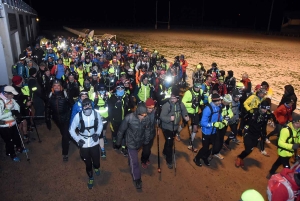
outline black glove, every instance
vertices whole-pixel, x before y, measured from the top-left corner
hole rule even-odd
[[[100,137],[96,134],[94,134],[93,133],[92,138],[94,141],[95,142],[97,142],[99,138]]]
[[[85,141],[81,139],[78,141],[78,145],[81,149],[85,143]]]
[[[299,148],[299,144],[293,144],[292,149],[295,150]]]

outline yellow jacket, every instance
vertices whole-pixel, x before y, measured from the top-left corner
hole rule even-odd
[[[300,143],[300,134],[299,129],[297,130],[294,128],[292,122],[290,122],[287,126],[291,128],[293,137],[290,137],[290,133],[289,129],[285,127],[281,129],[278,141],[278,147],[277,151],[279,156],[286,157],[290,157],[294,154],[294,150],[292,148],[293,144]],[[293,141],[294,138],[294,143]]]
[[[253,113],[253,109],[256,108],[258,108],[258,106],[261,102],[264,99],[260,99],[257,95],[253,94],[254,95],[249,96],[245,101],[243,105],[244,105],[244,107],[248,112]]]

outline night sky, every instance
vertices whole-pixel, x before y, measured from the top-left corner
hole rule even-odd
[[[79,3],[68,0],[52,0],[48,2],[37,0],[25,0],[26,3],[31,4],[34,9],[38,12],[42,29],[56,27],[60,27],[63,25],[71,25],[81,27],[106,27],[111,26],[118,27],[153,27],[155,23],[156,0],[140,1],[136,0],[126,1],[83,1]],[[171,0],[171,26],[209,26],[220,27],[243,28],[248,28],[258,30],[266,30],[268,26],[269,18],[272,2],[272,0],[199,0],[195,1],[185,0],[186,1]],[[280,30],[281,23],[285,12],[298,10],[300,13],[300,0],[274,0],[272,19],[270,26],[270,30]],[[158,0],[158,21],[168,21],[169,11],[168,4],[169,0]],[[158,26],[168,26],[159,24]]]

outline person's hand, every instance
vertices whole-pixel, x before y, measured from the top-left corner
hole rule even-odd
[[[189,116],[187,114],[184,118],[187,123],[189,120]]]
[[[85,143],[85,141],[81,139],[78,141],[78,145],[81,149]]]
[[[29,102],[26,102],[26,106],[29,106],[27,107],[31,106],[32,102],[31,101],[27,101]]]
[[[213,125],[213,127],[219,128],[222,123],[220,122],[214,122]]]
[[[175,119],[174,115],[173,117],[172,115],[170,118],[171,121],[174,121]]]
[[[94,134],[93,133],[92,138],[94,141],[95,142],[97,142],[99,138],[100,137],[96,134]]]

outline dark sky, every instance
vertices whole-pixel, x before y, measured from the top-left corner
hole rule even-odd
[[[74,1],[66,0],[52,0],[49,2],[38,0],[24,0],[28,5],[31,1],[32,6],[38,13],[41,20],[41,27],[51,26],[76,25],[80,27],[99,26],[132,26],[130,27],[152,26],[155,24],[156,12],[156,0],[143,1],[139,0],[123,1],[82,1],[78,3]],[[202,25],[209,26],[223,26],[243,28],[251,28],[259,30],[264,30],[268,25],[271,6],[273,0],[198,0],[192,1],[188,0],[180,1],[171,0],[171,26],[178,25],[198,26]],[[273,12],[272,16],[271,29],[275,30],[280,28],[284,12],[288,10],[300,10],[300,0],[274,0]],[[169,0],[158,0],[158,21],[168,21],[169,11]]]

